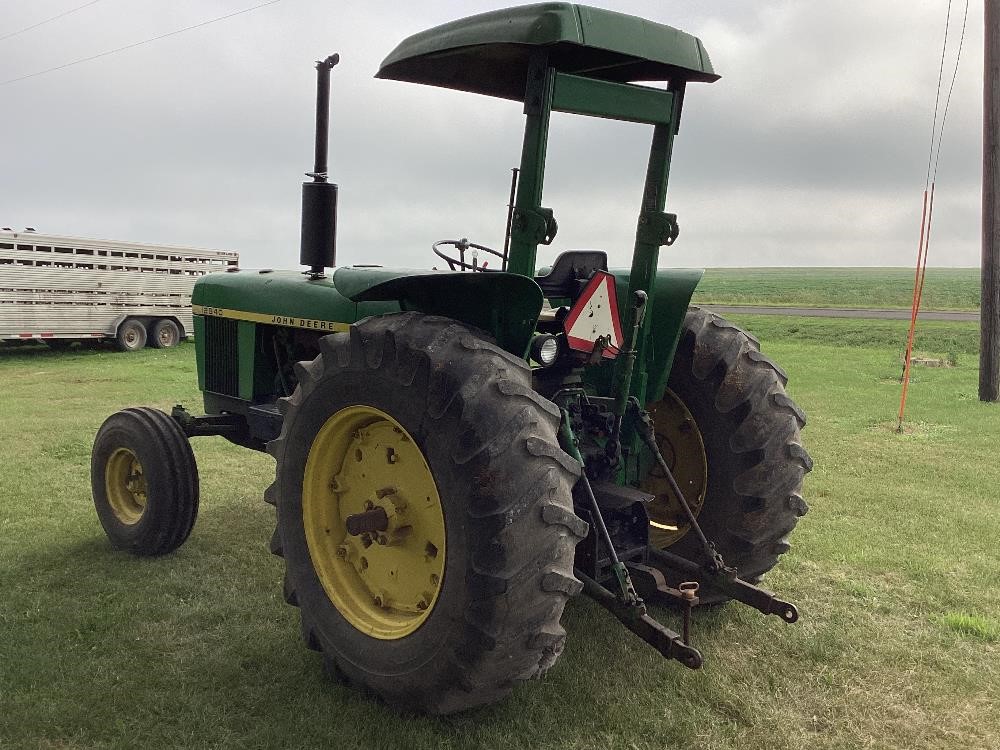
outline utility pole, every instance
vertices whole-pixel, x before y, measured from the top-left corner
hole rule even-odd
[[[979,396],[980,401],[993,402],[1000,400],[1000,0],[984,0],[984,116],[982,212],[981,307],[980,311],[981,331]]]

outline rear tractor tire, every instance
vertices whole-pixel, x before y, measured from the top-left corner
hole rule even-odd
[[[152,329],[150,343],[155,348],[163,349],[175,347],[180,341],[181,337],[180,330],[177,324],[173,321],[169,319],[161,319],[155,323]]]
[[[297,364],[298,386],[291,397],[278,402],[285,413],[281,435],[267,447],[277,460],[276,481],[264,495],[277,509],[277,525],[270,549],[285,560],[284,598],[300,608],[302,634],[308,646],[323,653],[328,671],[378,695],[395,707],[439,714],[451,713],[500,700],[519,682],[546,672],[562,651],[566,633],[559,623],[565,602],[582,588],[573,575],[574,548],[588,528],[573,512],[571,490],[581,467],[558,447],[558,410],[532,390],[528,365],[490,342],[485,334],[446,318],[403,313],[365,319],[346,332],[323,337],[317,359]]]
[[[691,307],[685,319],[664,399],[647,406],[656,427],[658,444],[707,538],[714,543],[728,565],[736,567],[741,578],[755,583],[777,564],[779,556],[789,550],[788,536],[808,507],[801,496],[804,477],[813,464],[801,443],[800,430],[805,424],[805,413],[785,394],[786,374],[759,351],[759,341],[715,314]],[[658,496],[650,506],[650,543],[691,560],[705,562],[704,554],[677,501],[671,496],[665,479],[654,468],[642,486]],[[724,601],[724,597],[705,592],[704,603]]]
[[[147,332],[145,327],[141,321],[130,318],[122,322],[119,327],[116,336],[116,342],[120,351],[127,352],[131,352],[140,350],[146,345],[147,339]]]
[[[159,556],[175,550],[188,538],[196,520],[199,502],[199,481],[196,463],[188,438],[174,420],[159,410],[148,408],[129,408],[111,415],[98,430],[92,452],[91,475],[93,496],[98,517],[113,546],[139,556]]]

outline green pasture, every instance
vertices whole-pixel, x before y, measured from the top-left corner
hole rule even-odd
[[[191,538],[178,552],[160,559],[135,559],[110,549],[90,505],[89,452],[93,435],[106,415],[131,404],[198,406],[193,345],[129,355],[93,350],[0,349],[0,444],[4,467],[0,481],[0,748],[504,748],[753,749],[818,748],[994,748],[1000,746],[1000,459],[1000,407],[976,400],[975,325],[940,324],[921,331],[917,348],[955,355],[956,367],[916,370],[904,434],[894,432],[902,342],[890,322],[757,317],[740,319],[763,339],[763,348],[789,372],[789,390],[810,416],[803,438],[816,463],[804,490],[811,508],[792,538],[793,548],[766,583],[801,608],[801,620],[792,627],[735,604],[695,613],[694,639],[706,656],[705,669],[694,673],[661,658],[584,597],[570,602],[563,620],[570,634],[564,655],[545,680],[523,685],[503,704],[451,718],[404,716],[323,676],[319,657],[300,643],[297,611],[281,600],[282,561],[266,553],[275,511],[260,498],[273,473],[272,459],[211,438],[194,440],[201,478],[202,512]]]
[[[770,305],[818,307],[910,308],[914,281],[914,269],[890,268],[709,268],[695,294],[695,303],[730,305]],[[979,310],[980,278],[978,268],[927,268],[921,307],[931,310]]]

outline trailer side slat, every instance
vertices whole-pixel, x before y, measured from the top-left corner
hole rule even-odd
[[[113,271],[88,271],[80,269],[42,269],[23,267],[0,267],[0,289],[11,292],[18,291],[46,291],[102,293],[111,293],[124,290],[141,293],[146,291],[173,292],[189,295],[197,276],[179,276]]]
[[[90,338],[115,335],[118,323],[125,317],[155,318],[174,317],[189,336],[194,328],[189,298],[195,281],[203,275],[238,266],[238,254],[232,252],[76,238],[27,232],[0,232],[0,339]],[[93,266],[124,266],[130,270],[101,269]]]

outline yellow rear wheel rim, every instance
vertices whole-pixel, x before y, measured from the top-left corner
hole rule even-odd
[[[702,435],[690,411],[673,391],[667,389],[661,400],[647,406],[655,427],[657,444],[696,519],[703,507],[707,485],[707,459]],[[667,481],[660,468],[655,465],[640,488],[657,496],[647,507],[650,519],[650,544],[664,549],[680,540],[691,528],[680,503],[671,491]]]
[[[385,640],[401,639],[417,630],[428,618],[438,598],[445,567],[445,523],[438,489],[423,453],[406,430],[393,417],[374,407],[358,405],[336,411],[320,428],[309,451],[303,481],[302,506],[304,530],[312,565],[330,601],[353,627],[372,637]],[[347,533],[346,517],[381,507],[389,520],[387,530],[354,536]]]
[[[122,447],[116,449],[108,459],[105,469],[105,486],[108,503],[117,520],[126,525],[133,525],[141,519],[147,504],[147,487],[141,464],[135,453],[130,449]]]

